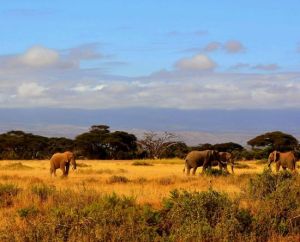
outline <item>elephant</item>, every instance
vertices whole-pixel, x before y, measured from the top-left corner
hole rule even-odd
[[[227,152],[219,152],[219,158],[221,162],[219,162],[219,166],[221,170],[223,168],[227,171],[228,171],[227,168],[227,164],[230,164],[231,166],[232,175],[234,172],[234,164],[233,155],[231,153]]]
[[[70,162],[72,165],[74,170],[76,170],[76,163],[75,156],[72,152],[68,151],[67,151],[63,153],[54,153],[50,160],[50,173],[51,177],[52,175],[56,176],[56,169],[61,169],[63,173],[62,176],[64,177],[68,176],[69,169],[70,167]]]
[[[219,154],[217,151],[211,150],[206,150],[202,151],[192,151],[188,153],[185,159],[185,166],[183,170],[184,173],[186,168],[188,176],[190,173],[190,169],[194,168],[193,169],[192,173],[194,176],[197,169],[197,168],[203,166],[203,173],[208,167],[212,166],[212,162],[216,161],[220,162],[219,158]]]
[[[272,162],[275,162],[276,164],[276,171],[278,172],[280,168],[281,165],[284,170],[286,170],[287,167],[288,168],[292,171],[294,171],[296,168],[296,159],[294,154],[292,151],[286,152],[280,152],[275,150],[269,154],[268,161],[268,167],[270,167]]]

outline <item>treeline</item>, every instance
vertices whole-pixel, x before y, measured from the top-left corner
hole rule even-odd
[[[294,150],[297,156],[299,152],[299,144],[297,139],[291,135],[278,131],[266,133],[258,136],[246,142],[251,148],[247,149],[239,144],[231,142],[216,144],[201,144],[197,146],[189,146],[180,140],[174,134],[166,132],[165,133],[145,132],[143,138],[139,140],[135,135],[122,131],[117,131],[111,132],[108,125],[93,125],[88,132],[83,133],[77,136],[73,139],[63,138],[51,138],[20,131],[10,131],[0,135],[0,159],[49,159],[53,153],[69,150],[74,151],[78,159],[117,159],[170,158],[184,158],[189,151],[194,150],[200,150],[213,149],[219,151],[225,151],[233,153],[235,158],[240,160],[261,159],[267,158],[269,153],[273,150],[285,151],[290,150]]]

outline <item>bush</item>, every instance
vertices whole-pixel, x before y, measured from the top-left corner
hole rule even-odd
[[[19,193],[21,189],[16,185],[14,184],[8,183],[6,184],[0,184],[0,206],[9,206],[13,205],[13,197],[14,197]]]
[[[258,174],[255,178],[251,178],[249,182],[248,191],[249,194],[252,198],[257,199],[265,198],[267,197],[278,189],[279,189],[283,186],[284,186],[288,185],[286,183],[290,184],[294,178],[293,179],[293,175],[290,172],[286,171],[282,171],[277,174],[273,174],[271,170],[267,168],[265,168],[262,174]]]
[[[111,176],[107,181],[107,183],[111,184],[116,183],[128,183],[130,181],[127,177],[123,176],[119,176],[113,175],[115,176]]]
[[[50,195],[54,194],[54,193],[56,190],[55,186],[49,186],[45,184],[41,183],[42,184],[37,184],[32,186],[31,189],[32,193],[36,195],[40,198],[40,201],[44,201],[47,200]]]
[[[150,163],[145,161],[135,161],[131,164],[134,166],[152,166],[154,165]]]
[[[230,174],[226,171],[222,169],[223,170],[213,168],[209,168],[205,170],[204,174],[208,176],[226,176]]]
[[[37,215],[39,211],[36,207],[32,206],[28,206],[30,207],[25,207],[18,210],[17,211],[18,214],[20,218],[26,219],[26,218],[30,217],[35,216]]]
[[[269,169],[265,169],[262,174],[257,175],[255,178],[250,179],[249,185],[248,196],[254,200],[259,199],[254,207],[255,211],[255,217],[254,215],[255,222],[254,231],[256,235],[266,240],[274,233],[279,234],[284,236],[292,232],[295,232],[295,229],[292,230],[290,224],[290,219],[294,217],[299,213],[300,201],[299,185],[295,181],[297,178],[287,171],[282,171],[277,174],[273,174]],[[296,231],[300,232],[299,227]]]
[[[179,238],[183,241],[234,241],[243,233],[247,233],[250,231],[243,229],[246,227],[250,227],[252,220],[250,213],[246,210],[239,210],[237,205],[229,199],[227,195],[215,191],[210,189],[208,192],[194,192],[180,191],[176,190],[171,193],[171,197],[164,202],[165,215],[161,222],[161,226],[165,233],[169,235],[171,241],[175,240]]]
[[[143,184],[149,181],[145,178],[143,177],[139,177],[135,179],[134,182],[138,184]]]
[[[170,177],[161,177],[163,178],[159,178],[157,181],[158,184],[161,185],[170,185],[175,183],[174,179]]]

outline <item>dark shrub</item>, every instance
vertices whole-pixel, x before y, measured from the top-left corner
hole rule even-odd
[[[204,192],[190,192],[184,191],[180,192],[176,190],[171,193],[171,197],[164,202],[165,216],[161,223],[162,228],[172,241],[179,238],[183,241],[233,241],[243,233],[250,232],[245,229],[252,221],[251,215],[244,210],[239,210],[236,204],[229,199],[227,195],[211,190]]]
[[[18,210],[17,211],[18,214],[20,218],[26,219],[27,218],[31,216],[34,216],[38,214],[38,210],[37,208],[33,206],[28,206],[30,207],[25,207]]]
[[[13,205],[13,197],[15,197],[20,191],[21,190],[17,185],[9,183],[5,183],[7,184],[0,184],[0,206],[9,206]]]
[[[174,179],[171,177],[161,177],[163,178],[159,178],[157,181],[158,184],[161,185],[170,185],[175,183]]]
[[[154,165],[150,163],[145,161],[135,161],[131,164],[134,166],[152,166]]]
[[[41,184],[36,184],[31,187],[31,190],[33,194],[37,195],[40,199],[40,201],[44,201],[48,199],[49,196],[53,195],[56,190],[55,186],[49,186],[43,183],[39,183]]]
[[[222,169],[223,170],[213,168],[209,168],[207,169],[206,169],[204,174],[210,176],[226,176],[230,174],[226,171]]]
[[[119,176],[113,175],[115,176],[111,176],[107,181],[107,183],[111,184],[116,183],[128,183],[130,181],[127,177],[123,176]]]
[[[254,208],[256,210],[254,217],[255,221],[254,231],[256,235],[265,240],[267,240],[273,232],[285,236],[291,232],[290,219],[297,215],[299,213],[300,201],[299,185],[295,182],[297,178],[287,171],[282,171],[277,174],[273,174],[268,168],[262,172],[264,173],[258,175],[254,178],[250,179],[248,194],[251,199],[259,201]]]

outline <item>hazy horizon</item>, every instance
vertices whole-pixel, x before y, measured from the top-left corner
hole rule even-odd
[[[189,144],[194,145],[201,143],[219,143],[232,141],[245,145],[247,140],[261,133],[278,130],[292,134],[299,138],[300,134],[298,127],[300,119],[300,113],[298,109],[272,110],[187,110],[160,108],[132,108],[110,109],[87,110],[81,109],[43,108],[11,109],[0,109],[0,132],[5,132],[11,130],[21,130],[51,137],[66,137],[73,138],[77,135],[87,131],[91,125],[100,124],[110,125],[111,130],[122,130],[134,133],[139,137],[142,137],[143,133],[149,131],[161,132],[166,131],[176,133],[181,139]]]

